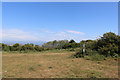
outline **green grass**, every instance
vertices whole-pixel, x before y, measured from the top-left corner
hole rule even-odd
[[[47,68],[51,69],[54,67],[50,66]]]
[[[34,71],[35,71],[33,67],[31,67],[27,70]]]
[[[40,64],[38,64],[38,66],[43,66]]]

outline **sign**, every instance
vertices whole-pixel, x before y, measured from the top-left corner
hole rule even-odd
[[[85,52],[85,49],[83,49],[83,52]]]
[[[83,51],[85,54],[85,44],[83,44]]]
[[[83,47],[85,47],[85,44],[83,44]]]

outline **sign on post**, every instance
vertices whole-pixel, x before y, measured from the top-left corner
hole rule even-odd
[[[83,53],[85,53],[85,44],[83,44]]]

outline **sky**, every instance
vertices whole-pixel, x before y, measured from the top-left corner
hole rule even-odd
[[[119,2],[119,0],[2,0],[2,2]]]
[[[61,40],[65,40],[65,39],[69,40],[73,39],[77,42],[79,42],[82,40],[92,39],[93,40],[98,38],[103,34],[110,31],[115,33],[118,34],[118,3],[116,2],[3,2],[2,5],[2,33],[3,41],[46,41]]]

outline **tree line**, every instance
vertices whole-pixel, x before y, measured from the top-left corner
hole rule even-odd
[[[79,47],[79,43],[77,43],[73,40],[67,41],[69,40],[62,40],[58,41],[54,40],[55,41],[50,41],[46,43],[45,43],[41,46],[32,44],[31,42],[31,44],[27,44],[23,45],[18,43],[12,45],[8,45],[3,43],[0,43],[1,45],[1,47],[0,47],[2,51],[41,51],[53,49],[61,49],[74,48]]]
[[[73,40],[67,41],[69,40],[65,40],[55,41],[57,40],[46,42],[48,43],[45,43],[41,46],[32,44],[31,42],[31,44],[27,44],[23,45],[18,43],[12,45],[12,46],[2,43],[1,42],[0,50],[5,51],[41,51],[53,49],[63,49],[74,48],[72,49],[77,48],[81,48],[82,51],[82,45],[85,44],[86,44],[86,53],[88,53],[91,51],[89,50],[95,51],[102,55],[107,56],[111,55],[112,56],[116,54],[120,55],[120,36],[115,34],[116,33],[110,32],[106,33],[104,33],[103,36],[95,40],[83,40],[78,43],[77,43]]]

